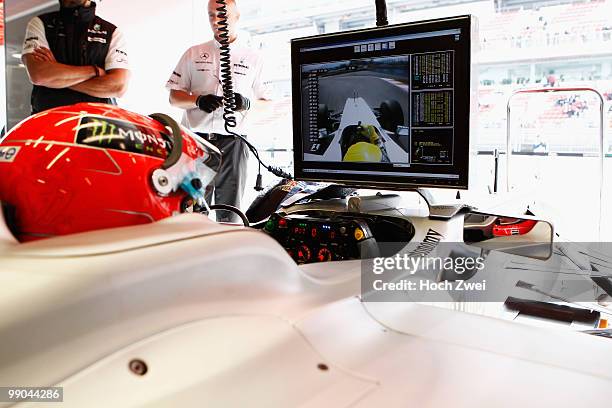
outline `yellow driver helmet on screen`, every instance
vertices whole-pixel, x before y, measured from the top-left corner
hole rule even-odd
[[[382,159],[382,153],[381,149],[377,146],[371,143],[363,142],[359,142],[349,147],[342,161],[349,162],[380,162]]]

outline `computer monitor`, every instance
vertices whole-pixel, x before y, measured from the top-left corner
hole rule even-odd
[[[471,114],[473,101],[472,42],[476,40],[476,23],[472,16],[456,17],[295,39],[291,41],[295,170],[297,180],[323,181],[367,187],[394,189],[411,189],[422,187],[468,188]]]

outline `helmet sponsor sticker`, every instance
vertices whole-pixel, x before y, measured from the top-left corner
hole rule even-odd
[[[76,143],[93,147],[109,149],[151,156],[163,159],[167,158],[172,148],[172,138],[167,134],[148,127],[142,126],[129,122],[100,117],[88,117],[82,118],[77,128]]]
[[[0,162],[13,162],[15,159],[21,148],[22,147],[16,146],[0,146]]]

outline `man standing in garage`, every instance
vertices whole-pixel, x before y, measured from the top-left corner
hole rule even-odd
[[[221,81],[220,40],[219,21],[217,9],[218,5],[215,0],[208,0],[208,17],[214,36],[213,40],[189,48],[183,55],[171,76],[166,87],[170,92],[170,103],[175,107],[185,110],[182,123],[187,127],[219,148],[223,155],[223,164],[214,182],[214,191],[208,191],[206,199],[210,203],[214,194],[215,204],[227,204],[239,208],[244,191],[247,175],[248,149],[242,141],[226,134],[223,116],[223,91]],[[232,75],[236,105],[237,134],[239,133],[254,99],[271,100],[271,90],[268,82],[263,80],[263,60],[259,53],[247,47],[245,41],[237,32],[237,25],[240,15],[235,0],[227,0],[227,13],[232,60]],[[218,221],[227,222],[234,222],[238,219],[234,214],[221,210],[217,216]]]
[[[93,102],[116,104],[115,98],[123,96],[127,88],[130,75],[125,41],[119,29],[96,15],[96,3],[89,0],[60,0],[60,10],[33,18],[28,24],[22,52],[22,58],[33,86],[31,102],[33,114],[52,108],[83,102]]]

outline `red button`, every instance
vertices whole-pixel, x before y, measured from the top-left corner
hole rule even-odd
[[[311,236],[314,238],[316,238],[317,234],[317,230],[316,228],[312,228],[311,231]]]

